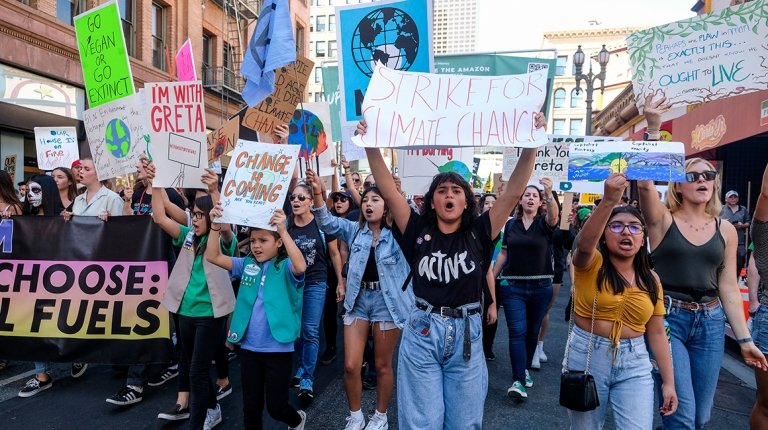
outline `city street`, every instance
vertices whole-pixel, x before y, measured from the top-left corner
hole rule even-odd
[[[171,407],[175,399],[175,380],[157,388],[147,387],[143,402],[127,407],[116,407],[104,401],[124,385],[125,380],[114,375],[111,365],[91,366],[82,378],[75,380],[69,376],[69,365],[57,365],[52,388],[32,398],[24,399],[15,396],[32,373],[30,363],[13,362],[0,376],[0,421],[4,430],[59,429],[167,429],[186,428],[186,422],[169,423],[155,419],[158,413]],[[551,314],[550,331],[544,347],[550,359],[539,372],[533,373],[535,386],[528,390],[529,398],[526,403],[516,404],[506,397],[506,390],[510,384],[511,372],[507,349],[507,333],[501,312],[501,323],[495,345],[496,361],[488,363],[490,383],[485,408],[485,429],[519,428],[524,429],[566,429],[568,421],[566,410],[558,405],[559,376],[567,329],[562,310],[568,302],[568,289],[563,286]],[[755,395],[753,373],[728,351],[722,369],[710,429],[743,429],[748,427],[748,416]],[[348,411],[342,381],[343,364],[340,356],[331,366],[319,366],[315,403],[308,409],[308,430],[343,429]],[[218,429],[242,429],[239,362],[236,358],[231,363],[231,377],[234,388],[233,393],[221,401],[224,420]],[[367,415],[374,412],[374,391],[365,391],[363,412]],[[390,429],[397,429],[397,405],[394,399],[389,410]],[[286,429],[268,418],[267,429]],[[614,429],[609,415],[606,428]]]

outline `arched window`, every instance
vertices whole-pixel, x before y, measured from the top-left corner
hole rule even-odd
[[[560,88],[554,91],[554,107],[556,108],[560,108],[564,107],[565,103],[566,93],[565,89]]]
[[[570,107],[573,108],[578,107],[582,107],[584,104],[584,94],[583,90],[577,94],[577,90],[573,89],[571,92],[571,98]]]

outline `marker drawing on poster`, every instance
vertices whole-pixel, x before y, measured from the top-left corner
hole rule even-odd
[[[74,161],[79,159],[79,152],[77,136],[77,130],[73,127],[34,127],[38,168],[44,170],[52,170],[58,167],[70,167]]]
[[[643,180],[673,181],[680,182],[684,181],[685,174],[684,169],[685,156],[683,143],[674,142],[645,141],[617,141],[613,142],[579,142],[570,144],[568,175],[570,180],[606,180],[613,172],[625,173],[628,179]]]
[[[473,148],[426,148],[420,149],[397,150],[398,174],[401,180],[402,187],[408,194],[425,194],[434,176],[439,173],[452,172],[458,173],[463,178],[471,183],[472,178]]]
[[[299,157],[309,160],[309,165],[322,177],[334,174],[331,162],[335,157],[335,147],[331,141],[331,111],[328,103],[318,102],[309,102],[301,104],[294,114],[289,125],[288,143],[300,146]]]
[[[235,116],[220,127],[207,135],[207,140],[208,160],[211,165],[223,156],[233,150],[239,138],[239,131],[240,127],[239,120],[239,116]]]
[[[234,151],[224,179],[221,195],[223,214],[216,222],[240,225],[275,230],[268,222],[276,209],[282,208],[297,160],[300,147],[296,145],[279,145],[239,140]]]

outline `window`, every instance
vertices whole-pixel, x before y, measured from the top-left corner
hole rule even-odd
[[[232,62],[232,49],[230,44],[226,42],[223,42],[222,53],[222,64],[225,69],[231,70]]]
[[[554,119],[553,122],[553,134],[561,134],[559,135],[565,134],[566,119]]]
[[[335,32],[336,30],[336,18],[334,14],[330,15],[329,16],[328,27],[328,31]]]
[[[557,108],[561,108],[565,106],[566,90],[564,89],[560,88],[554,91],[554,107]]]
[[[568,56],[559,56],[557,57],[556,66],[556,75],[559,76],[564,76],[565,74]]]
[[[202,79],[205,84],[208,84],[212,82],[214,78],[213,70],[212,69],[214,64],[213,61],[213,37],[209,35],[204,33],[202,41],[202,56],[201,60],[202,64]]]
[[[136,56],[135,31],[134,22],[135,24],[135,9],[133,0],[118,0],[118,6],[122,22],[123,33],[128,54],[135,57]]]
[[[314,83],[321,83],[322,79],[322,74],[321,67],[315,67],[314,74]]]
[[[316,0],[316,5],[319,6],[325,6],[328,2],[328,0]]]
[[[320,92],[316,92],[318,93],[314,93],[314,102],[319,102],[323,101],[321,99],[322,96]]]
[[[329,41],[328,44],[328,57],[332,58],[336,58],[337,54],[337,41]]]
[[[584,106],[584,93],[585,92],[581,91],[577,93],[577,90],[574,88],[571,92],[571,96],[570,107],[573,108],[580,107]]]
[[[319,58],[327,56],[326,55],[326,41],[316,41],[315,57]]]
[[[326,30],[326,16],[324,15],[320,15],[316,17],[315,33],[316,32],[325,32]]]
[[[56,0],[56,14],[58,19],[70,25],[73,25],[73,18],[86,10],[85,0]],[[22,3],[29,5],[29,1]]]
[[[153,2],[152,7],[152,62],[153,66],[162,70],[167,70],[167,64],[165,52],[166,48],[165,43],[165,30],[166,26],[165,21],[165,8]]]
[[[569,134],[574,135],[580,135],[584,134],[583,125],[582,127],[583,121],[582,119],[571,119],[570,124],[570,129]]]
[[[305,55],[305,50],[304,46],[305,40],[305,28],[300,24],[296,22],[295,38],[296,44],[296,49],[297,53],[301,55]]]

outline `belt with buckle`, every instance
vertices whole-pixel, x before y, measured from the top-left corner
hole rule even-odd
[[[373,291],[377,291],[381,289],[380,286],[380,282],[378,281],[362,281],[361,284],[361,288],[367,290]]]
[[[463,318],[465,315],[465,310],[460,308],[440,307],[432,307],[431,312],[432,313],[438,314],[442,317],[459,318]],[[479,307],[472,309],[466,309],[466,316],[477,314],[481,312],[481,308]],[[420,302],[416,302],[417,308],[426,311],[430,307]]]
[[[692,311],[698,311],[706,309],[712,309],[719,303],[719,299],[717,298],[705,303],[693,302],[689,302],[680,300],[665,296],[664,299],[664,303],[665,307],[673,307],[687,310]]]

